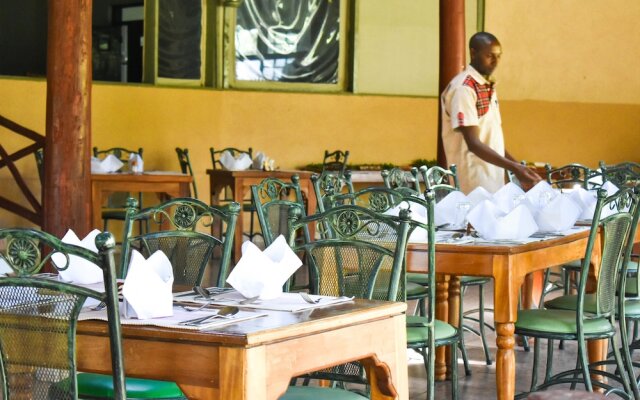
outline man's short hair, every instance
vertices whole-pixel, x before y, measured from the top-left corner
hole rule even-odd
[[[492,34],[488,32],[477,32],[470,38],[469,43],[469,48],[472,49],[479,50],[480,47],[486,44],[493,43],[499,43],[498,39]]]

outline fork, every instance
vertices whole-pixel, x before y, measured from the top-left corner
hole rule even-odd
[[[304,301],[310,304],[317,304],[323,299],[320,297],[314,299],[308,294],[305,292],[299,292],[300,295]]]

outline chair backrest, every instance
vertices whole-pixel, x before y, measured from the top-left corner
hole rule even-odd
[[[99,253],[72,245],[64,244],[58,239],[44,232],[27,229],[0,229],[0,239],[6,239],[6,248],[0,256],[13,270],[15,276],[0,278],[0,346],[3,398],[54,399],[77,399],[76,358],[76,327],[79,313],[87,298],[93,298],[105,302],[107,310],[114,386],[114,398],[125,400],[124,373],[117,290],[113,257],[115,240],[108,231],[97,236],[96,241]],[[47,264],[61,270],[67,268],[75,256],[84,259],[102,267],[105,287],[104,293],[35,275]],[[55,263],[51,261],[53,253],[57,253]]]
[[[101,150],[97,147],[93,147],[93,156],[98,158],[106,156],[110,154],[114,156],[127,165],[127,163],[131,154],[138,154],[142,159],[143,155],[143,148],[139,148],[136,150],[132,150],[120,147],[115,147],[107,149]]]
[[[189,152],[187,148],[182,149],[176,146],[176,151],[180,167],[182,173],[188,174],[193,178],[192,183],[192,197],[198,198],[198,194],[196,182],[193,171],[190,161]]]
[[[576,185],[585,189],[592,189],[589,185],[589,180],[592,176],[592,172],[590,168],[580,164],[572,163],[556,168],[552,168],[550,164],[545,164],[546,176],[547,182],[552,186],[559,189],[570,189],[576,187]]]
[[[252,198],[257,213],[263,236],[265,246],[269,246],[279,235],[283,235],[287,240],[289,236],[289,215],[292,209],[299,208],[304,216],[305,210],[304,203],[299,183],[300,179],[298,175],[292,175],[290,184],[276,178],[267,178],[258,184],[251,186]],[[308,242],[309,238],[309,231],[304,231],[304,237]]]
[[[295,208],[291,213],[289,244],[296,251],[305,251],[315,278],[314,293],[323,295],[340,296],[353,296],[357,298],[386,300],[395,301],[404,297],[401,281],[403,274],[405,254],[410,223],[410,212],[404,209],[398,217],[384,215],[361,207],[350,205],[342,205],[308,217],[303,217],[301,212]],[[303,227],[309,228],[311,224],[316,225],[322,224],[330,227],[332,235],[322,238],[316,238],[307,243],[296,244],[296,232]]]
[[[633,162],[625,162],[613,165],[607,165],[602,161],[600,161],[600,168],[603,180],[603,182],[609,181],[619,187],[626,186],[635,186],[640,184],[640,164]]]
[[[317,202],[318,210],[321,212],[325,210],[325,206],[324,202],[326,197],[341,193],[346,188],[348,193],[354,193],[353,185],[351,181],[351,171],[347,170],[343,175],[332,171],[324,171],[320,174],[312,174],[310,178],[312,182]]]
[[[426,189],[433,192],[436,202],[440,200],[452,191],[455,190],[460,190],[458,177],[457,176],[457,168],[455,164],[452,164],[448,170],[439,166],[435,166],[428,168],[422,165],[419,169],[425,183]]]
[[[132,249],[139,250],[146,258],[158,250],[162,250],[172,263],[175,285],[190,287],[201,284],[207,267],[212,260],[212,256],[220,252],[220,263],[215,282],[216,286],[224,286],[226,279],[233,246],[233,240],[237,217],[241,207],[236,201],[223,206],[210,206],[201,201],[191,198],[176,198],[155,206],[139,210],[135,199],[129,198],[126,212],[121,261],[121,276],[126,277]],[[134,222],[148,219],[152,227],[148,232],[136,236],[132,235]],[[224,223],[220,237],[201,232],[220,223]]]
[[[346,170],[349,155],[349,151],[344,151],[338,150],[331,152],[325,150],[323,159],[323,163],[322,172],[327,171],[334,171],[340,174],[344,174]]]
[[[598,188],[597,201],[586,251],[582,263],[582,273],[578,295],[579,315],[583,315],[584,307],[584,298],[593,248],[600,235],[601,251],[601,258],[598,270],[596,294],[596,315],[609,317],[614,314],[616,306],[615,298],[623,260],[628,261],[633,245],[633,237],[638,221],[638,202],[639,198],[637,188],[624,188],[607,198],[607,191]],[[601,216],[606,209],[610,215],[603,217]]]
[[[212,147],[210,147],[210,152],[211,156],[212,164],[214,170],[223,169],[222,165],[219,159],[223,152],[228,151],[234,158],[243,153],[248,155],[253,160],[252,149],[250,146],[247,150],[236,149],[238,148],[229,147],[218,150],[216,150]]]
[[[411,188],[417,195],[422,193],[420,186],[418,171],[417,167],[412,167],[409,171],[405,171],[399,168],[393,168],[390,170],[383,170],[381,173],[385,187],[393,189],[400,188]]]

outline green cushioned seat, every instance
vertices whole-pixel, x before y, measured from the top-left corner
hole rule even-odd
[[[175,382],[132,378],[126,378],[126,388],[127,398],[132,399],[187,399]],[[78,390],[80,397],[87,396],[94,398],[113,398],[113,378],[109,375],[89,373],[79,373],[77,376],[78,386]]]
[[[544,334],[575,334],[577,330],[576,321],[576,315],[575,311],[565,310],[533,309],[535,310],[522,310],[518,312],[518,318],[515,325],[516,333],[523,333],[520,331],[539,332],[541,337],[547,336]],[[584,319],[584,329],[585,335],[590,336],[607,335],[614,332],[614,327],[604,318],[598,318],[594,319]]]
[[[406,287],[406,295],[407,299],[414,299],[419,298],[426,297],[429,293],[428,289],[424,286],[420,284],[412,282],[407,282]]]
[[[461,275],[460,280],[461,285],[466,285],[468,286],[473,285],[477,285],[486,283],[491,279],[486,277],[470,276],[462,276]]]
[[[334,400],[362,400],[368,398],[353,392],[341,389],[306,386],[290,386],[285,394],[280,397],[279,400],[321,400],[325,399]]]
[[[577,306],[577,295],[564,295],[545,302],[544,304],[545,308],[549,309],[562,310],[576,310]],[[595,313],[596,311],[596,296],[592,294],[586,294],[584,302],[584,309],[586,312]]]
[[[406,278],[407,282],[411,283],[415,283],[419,284],[423,286],[427,286],[429,283],[429,279],[428,274],[424,273],[414,273],[408,272],[410,273],[406,273]]]
[[[577,302],[577,295],[567,295],[565,296],[561,296],[552,300],[545,302],[545,307],[550,309],[571,310],[575,310]],[[628,300],[625,305],[625,315],[628,317],[633,317],[637,318],[640,317],[640,299],[638,300]],[[596,309],[595,302],[595,295],[585,295],[585,300],[584,311],[595,313]]]
[[[407,343],[420,343],[425,342],[428,338],[428,330],[423,328],[428,324],[428,320],[424,317],[418,316],[407,316],[406,320],[407,326]],[[451,325],[445,322],[439,320],[435,320],[435,342],[457,337],[457,329]]]

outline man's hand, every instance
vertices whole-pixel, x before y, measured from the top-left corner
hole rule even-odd
[[[523,190],[528,191],[532,187],[543,179],[535,172],[529,168],[524,165],[516,164],[516,167],[512,171],[522,186]]]

